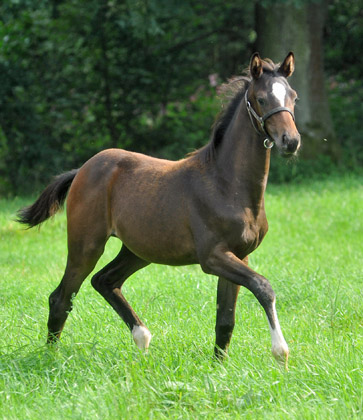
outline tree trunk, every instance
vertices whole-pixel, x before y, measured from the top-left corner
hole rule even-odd
[[[327,8],[327,0],[322,0],[318,2],[302,2],[300,8],[290,3],[271,3],[266,7],[257,4],[256,9],[257,50],[264,57],[268,57],[275,61],[282,60],[290,50],[295,54],[296,67],[295,72],[291,79],[291,85],[298,93],[300,99],[296,107],[296,117],[298,128],[302,136],[303,145],[302,156],[312,159],[320,154],[327,154],[335,159],[339,159],[339,149],[334,130],[325,89],[323,59],[323,49],[322,42],[324,25]]]

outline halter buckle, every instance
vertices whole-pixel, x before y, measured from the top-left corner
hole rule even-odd
[[[267,149],[271,149],[274,145],[274,141],[271,140],[267,138],[264,141],[264,147]]]

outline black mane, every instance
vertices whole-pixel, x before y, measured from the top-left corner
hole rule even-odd
[[[232,120],[237,108],[238,107],[246,92],[252,79],[248,68],[244,72],[245,76],[236,77],[231,79],[220,87],[219,91],[219,95],[224,102],[221,111],[218,115],[213,125],[211,140],[203,147],[188,155],[190,156],[197,154],[209,161],[215,154],[222,143],[225,134]],[[279,68],[279,64],[275,64],[269,59],[262,60],[263,66],[263,72],[272,76],[276,76]]]
[[[240,77],[231,80],[221,86],[219,94],[222,98],[223,102],[221,111],[217,116],[213,125],[211,139],[205,146],[189,154],[188,156],[198,155],[205,161],[209,161],[216,153],[222,142],[227,129],[230,124],[237,109],[247,89],[250,82],[250,78],[244,77]]]
[[[221,144],[226,131],[232,120],[237,108],[244,96],[247,89],[248,89],[249,81],[243,79],[243,86],[241,86],[239,82],[239,88],[234,94],[234,95],[230,101],[227,105],[224,110],[222,109],[221,113],[218,115],[213,127],[211,143],[216,150]],[[240,83],[242,81],[238,79]]]

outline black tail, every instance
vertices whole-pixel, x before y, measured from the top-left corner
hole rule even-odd
[[[55,214],[62,206],[66,198],[70,186],[78,171],[77,169],[62,174],[56,177],[52,183],[46,187],[37,200],[33,204],[18,211],[17,216],[17,221],[21,223],[26,224],[31,228],[43,222]]]

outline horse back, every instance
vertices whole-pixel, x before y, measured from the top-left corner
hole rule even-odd
[[[92,158],[81,168],[74,181],[69,192],[67,208],[69,234],[75,229],[79,235],[80,226],[95,229],[98,235],[108,237],[114,234],[134,253],[147,261],[175,265],[182,265],[196,262],[194,243],[190,227],[189,212],[188,183],[191,177],[185,161],[169,161],[119,149],[109,149],[98,154]]]

